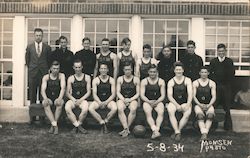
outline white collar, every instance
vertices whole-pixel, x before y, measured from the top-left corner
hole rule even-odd
[[[219,61],[222,62],[225,60],[225,56],[222,58],[218,56]]]

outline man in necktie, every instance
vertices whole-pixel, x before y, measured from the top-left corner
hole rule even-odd
[[[26,64],[28,68],[28,80],[29,92],[29,96],[30,104],[35,103],[36,103],[37,99],[41,101],[40,93],[40,89],[42,77],[46,74],[47,74],[49,65],[48,66],[48,61],[51,51],[51,47],[47,45],[48,44],[42,42],[43,36],[43,30],[37,27],[34,31],[34,35],[35,39],[33,43],[29,44],[26,49],[25,60],[26,60]],[[39,94],[39,98],[37,98],[37,91]]]

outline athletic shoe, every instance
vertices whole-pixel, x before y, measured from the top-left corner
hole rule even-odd
[[[120,136],[124,135],[122,134],[126,132],[126,129],[125,129],[120,132],[119,133]]]
[[[207,134],[205,133],[204,132],[201,136],[200,141],[207,140]]]
[[[106,134],[110,133],[110,131],[108,129],[106,124],[103,124],[103,133]]]
[[[181,134],[179,133],[178,132],[175,136],[175,140],[178,141],[182,140],[181,139]]]
[[[78,131],[83,134],[87,134],[88,133],[86,129],[85,129],[81,126],[79,124],[78,129]]]
[[[124,130],[124,132],[121,136],[124,138],[128,136],[129,135],[129,131],[128,130]]]
[[[54,129],[54,134],[57,135],[58,133],[58,126],[55,126]]]
[[[75,127],[69,132],[72,134],[76,134],[78,130],[78,129],[79,128]]]
[[[155,139],[160,137],[161,135],[159,131],[154,131],[151,137],[151,139]]]
[[[48,132],[51,134],[53,134],[54,130],[54,128],[55,127],[51,126]]]

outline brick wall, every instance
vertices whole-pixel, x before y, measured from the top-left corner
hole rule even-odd
[[[173,1],[169,2],[164,1],[164,2],[153,1],[150,3],[145,3],[145,1],[139,1],[131,3],[128,1],[120,1],[120,0],[115,3],[111,1],[106,1],[102,0],[98,2],[94,1],[91,2],[87,0],[49,0],[32,2],[31,0],[2,0],[0,3],[0,13],[59,13],[94,14],[137,14],[160,15],[231,15],[250,16],[250,8],[249,3],[225,3],[203,2],[182,2],[178,1],[174,2]]]

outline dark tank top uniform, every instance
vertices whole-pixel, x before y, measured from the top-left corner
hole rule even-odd
[[[150,100],[157,100],[161,95],[159,83],[159,78],[158,81],[154,84],[150,84],[150,83],[147,78],[147,81],[148,83],[145,88],[145,96]]]
[[[101,101],[106,101],[111,95],[111,85],[109,81],[110,80],[110,76],[107,81],[108,82],[103,82],[100,78],[99,76],[100,83],[97,87],[97,95]]]
[[[47,82],[46,94],[48,98],[52,100],[53,102],[59,97],[61,89],[60,80],[58,75],[57,78],[55,80],[51,79],[50,74],[49,75],[49,80]]]
[[[113,77],[113,61],[110,56],[111,54],[111,52],[109,52],[109,54],[105,56],[101,53],[100,54],[100,55],[97,61],[98,61],[98,67],[99,65],[98,69],[99,68],[101,64],[106,64],[107,65],[109,70],[108,73],[109,76]]]
[[[202,86],[198,80],[197,80],[199,84],[199,87],[198,85],[197,90],[196,97],[200,103],[205,104],[209,104],[211,100],[212,96],[211,89],[209,85],[209,80],[208,83],[204,86]]]
[[[177,84],[175,80],[173,79],[174,80],[173,93],[174,98],[179,105],[180,103],[180,105],[187,102],[187,96],[188,98],[187,91],[187,86],[185,84],[185,79],[187,78],[184,78],[183,82],[181,84]]]
[[[140,74],[140,80],[141,80],[149,76],[148,71],[151,65],[151,58],[150,61],[148,63],[144,63],[142,59],[141,59]]]
[[[132,55],[132,52],[129,52],[131,53],[127,56],[124,55],[122,51],[121,53],[122,55],[120,60],[119,69],[119,76],[125,75],[124,74],[123,69],[125,64],[129,63],[130,64],[132,65],[132,74],[134,74],[134,70],[135,60]]]
[[[134,83],[134,76],[130,82],[126,82],[123,76],[123,83],[121,85],[121,94],[122,94],[124,98],[129,98],[133,97],[136,93],[136,85]]]
[[[77,79],[74,74],[74,81],[75,82],[71,83],[72,87],[72,95],[75,99],[79,99],[84,96],[87,92],[87,83],[85,79],[85,75],[84,75],[82,80],[77,80]]]

